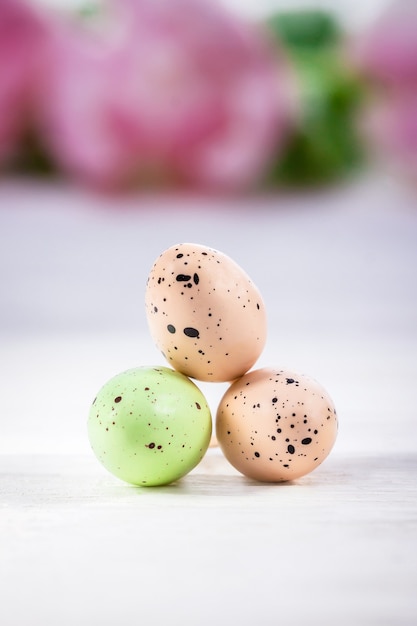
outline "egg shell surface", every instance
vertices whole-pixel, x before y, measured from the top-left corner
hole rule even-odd
[[[171,247],[160,255],[151,269],[146,286],[145,303],[148,326],[155,344],[172,367],[188,376],[202,381],[227,382],[241,376],[251,368],[261,354],[266,340],[267,324],[265,306],[260,292],[240,266],[222,252],[199,244],[183,243]]]
[[[129,483],[144,486],[151,486],[167,484],[179,479],[193,469],[203,457],[209,445],[212,429],[211,413],[205,398],[201,391],[189,378],[167,367],[139,367],[120,373],[106,383],[100,390],[92,404],[88,418],[88,435],[93,452],[105,468],[115,476]]]
[[[299,478],[313,471],[329,454],[336,440],[338,425],[335,407],[326,390],[316,381],[308,376],[284,369],[262,368],[248,373],[233,383],[224,394],[219,404],[216,417],[216,433],[219,444],[226,458],[241,473],[256,480],[266,482],[282,482]]]

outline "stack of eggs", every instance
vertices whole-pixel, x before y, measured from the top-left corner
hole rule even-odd
[[[216,436],[225,457],[242,474],[259,481],[280,482],[298,478],[310,472],[326,458],[334,444],[337,432],[337,418],[333,402],[321,385],[305,375],[274,367],[251,370],[263,350],[266,339],[266,312],[261,294],[245,272],[225,254],[206,246],[185,243],[169,247],[154,263],[147,282],[145,300],[149,330],[154,341],[171,367],[138,367],[115,376],[101,388],[91,407],[88,420],[89,439],[93,450],[100,462],[114,475],[127,482],[143,486],[167,485],[187,474],[201,461],[209,446],[212,433],[212,419],[210,409],[202,392],[192,380],[231,383],[218,404],[216,419]]]

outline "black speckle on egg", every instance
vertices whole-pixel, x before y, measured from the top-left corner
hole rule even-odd
[[[309,437],[302,439],[301,443],[304,445],[309,445],[312,441],[313,440]]]
[[[287,449],[290,454],[294,454],[295,453],[295,449],[293,445],[289,444],[287,447]]]
[[[169,324],[167,325],[167,329],[170,333],[174,334],[176,331],[175,327],[171,324]]]
[[[179,273],[176,277],[176,281],[179,282],[184,282],[188,283],[190,281],[191,277],[190,275],[180,274]]]
[[[183,331],[186,336],[193,338],[199,338],[199,332],[197,329],[190,327],[185,327]]]
[[[122,399],[122,397],[121,396],[117,396],[114,400],[115,403],[119,403]]]

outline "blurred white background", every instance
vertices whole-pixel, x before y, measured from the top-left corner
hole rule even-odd
[[[366,2],[359,0],[341,0],[337,2],[333,0],[316,0],[313,2],[307,2],[304,0],[220,0],[221,4],[240,15],[251,18],[258,18],[268,15],[277,10],[302,8],[314,6],[314,7],[332,11],[342,19],[351,28],[361,27],[367,24],[379,14],[381,10],[389,4],[389,0],[369,0]],[[67,8],[71,10],[87,3],[83,0],[31,0],[47,6]]]
[[[87,452],[85,422],[91,400],[105,380],[131,366],[164,363],[148,335],[144,309],[144,289],[148,273],[156,257],[169,246],[182,241],[201,243],[224,251],[243,267],[262,291],[269,315],[269,341],[257,365],[286,365],[315,377],[329,390],[339,410],[341,426],[336,452],[377,452],[386,448],[415,451],[417,391],[414,379],[417,368],[417,216],[415,191],[390,178],[375,177],[323,191],[231,200],[188,196],[145,196],[126,198],[105,198],[69,187],[38,182],[2,182],[0,193],[1,340],[2,402],[0,452]],[[214,411],[224,385],[201,384]]]

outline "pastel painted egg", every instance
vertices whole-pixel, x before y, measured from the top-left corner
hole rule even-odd
[[[231,258],[217,250],[199,244],[183,243],[171,247],[160,255],[152,267],[147,282],[145,299],[147,319],[151,335],[156,345],[173,368],[197,380],[219,382],[231,381],[245,374],[257,360],[265,345],[267,324],[265,307],[260,293],[247,274]]]
[[[108,471],[126,482],[144,486],[164,485],[179,479],[192,470],[202,459],[209,445],[212,428],[211,414],[204,395],[190,379],[180,373],[165,367],[139,367],[120,373],[106,383],[100,390],[91,407],[88,418],[88,433],[91,446],[97,458]]]
[[[224,394],[218,407],[216,419],[216,433],[219,444],[226,458],[241,473],[256,480],[268,482],[279,482],[293,480],[308,474],[324,461],[330,452],[336,440],[338,425],[334,404],[325,389],[310,377],[288,370],[268,368],[262,368],[248,373],[233,383]]]

